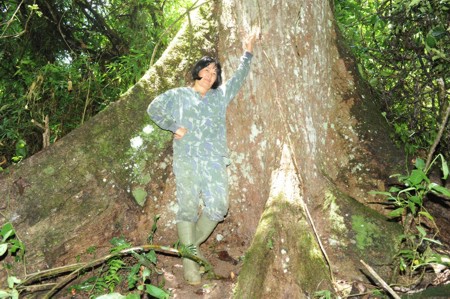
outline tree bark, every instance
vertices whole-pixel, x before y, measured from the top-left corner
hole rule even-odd
[[[366,260],[385,278],[391,274],[386,262],[391,258],[398,243],[396,237],[401,231],[397,225],[386,221],[382,205],[369,204],[378,200],[368,196],[367,191],[383,189],[383,180],[399,165],[402,155],[392,144],[376,98],[358,76],[353,59],[348,52],[334,22],[332,8],[328,1],[311,1],[307,2],[287,1],[280,3],[258,1],[258,5],[244,1],[234,1],[222,6],[222,40],[219,48],[229,55],[232,50],[226,37],[239,35],[236,28],[261,26],[263,40],[255,52],[255,62],[251,78],[242,93],[244,98],[234,102],[229,109],[230,143],[234,155],[232,197],[237,204],[231,208],[231,217],[237,224],[236,230],[242,236],[255,234],[255,219],[249,215],[260,215],[266,199],[270,199],[266,204],[255,236],[248,252],[235,292],[238,298],[263,298],[270,293],[275,298],[285,298],[286,290],[295,285],[299,299],[320,289],[326,289],[338,279],[342,281],[367,280],[364,268],[359,261]],[[293,207],[290,200],[269,191],[278,183],[270,178],[279,167],[284,147],[290,152],[292,166],[297,177],[299,194]],[[268,253],[263,241],[258,240],[259,235],[272,236],[272,250]],[[252,275],[262,264],[267,268],[266,275]],[[316,242],[314,226],[324,249],[320,255],[320,244]],[[308,257],[307,248],[318,254]],[[300,244],[309,244],[298,254]],[[280,269],[287,257],[292,261]],[[274,208],[287,203],[289,207],[284,209]],[[264,216],[273,209],[271,219]],[[295,206],[296,211],[297,219],[291,215]],[[294,257],[301,259],[302,263],[296,263]],[[323,269],[324,265],[328,267],[328,274]],[[306,270],[299,265],[308,265]],[[308,222],[308,211],[312,218]],[[284,188],[292,186],[291,181]],[[287,280],[294,283],[280,283]],[[286,242],[291,238],[297,241]]]
[[[27,248],[27,273],[70,262],[91,246],[103,247],[114,236],[124,235],[137,243],[144,242],[154,215],[160,214],[158,243],[172,244],[176,239],[174,221],[175,209],[173,176],[171,170],[171,135],[153,127],[145,112],[148,103],[158,94],[172,87],[187,85],[186,74],[194,60],[206,53],[218,55],[223,63],[225,80],[235,67],[242,52],[242,31],[250,32],[252,27],[260,27],[263,39],[256,45],[251,73],[242,91],[228,109],[228,134],[232,164],[230,168],[230,210],[225,222],[219,225],[214,234],[221,234],[229,246],[245,256],[235,291],[235,298],[305,298],[322,289],[334,289],[336,281],[368,281],[361,260],[366,261],[386,281],[391,273],[387,263],[395,252],[401,228],[385,219],[383,207],[366,192],[375,189],[383,189],[383,181],[400,163],[401,155],[388,138],[388,129],[381,115],[376,98],[359,78],[353,60],[344,46],[334,21],[332,7],[328,1],[258,1],[234,0],[211,6],[203,5],[182,29],[161,58],[149,70],[142,79],[115,103],[81,127],[38,154],[9,169],[9,173],[0,177],[0,192],[3,198],[3,221],[12,221]]]

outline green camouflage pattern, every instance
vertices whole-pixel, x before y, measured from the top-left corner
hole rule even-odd
[[[203,199],[205,212],[210,220],[219,221],[223,220],[228,208],[226,167],[229,163],[226,133],[226,111],[228,105],[238,92],[249,72],[252,53],[247,52],[241,57],[239,66],[231,78],[224,84],[215,89],[210,89],[203,98],[192,87],[182,87],[171,89],[155,98],[148,107],[147,112],[152,120],[161,128],[175,133],[178,128],[185,127],[188,132],[180,139],[173,139],[173,165],[177,187],[177,198],[179,205],[179,211],[177,215],[177,221],[196,221],[200,200]]]

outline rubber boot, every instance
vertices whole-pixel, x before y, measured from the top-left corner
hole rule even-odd
[[[202,214],[198,220],[196,224],[196,239],[194,245],[196,246],[197,252],[197,256],[201,258],[201,259],[205,259],[200,250],[199,251],[199,246],[208,239],[208,238],[211,234],[217,225],[219,223],[211,220]]]
[[[192,285],[197,285],[201,283],[201,277],[199,271],[199,266],[196,262],[192,260],[187,258],[183,258],[184,279],[188,283]],[[195,245],[195,223],[191,222],[178,222],[177,225],[178,234],[180,242],[185,245]]]

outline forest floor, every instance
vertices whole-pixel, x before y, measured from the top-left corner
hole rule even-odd
[[[229,228],[229,223],[225,222],[220,224],[204,244],[199,247],[206,260],[212,265],[215,276],[214,279],[209,278],[207,274],[202,275],[202,282],[198,285],[190,285],[185,282],[183,276],[183,271],[182,260],[178,257],[162,255],[158,256],[158,268],[164,273],[157,279],[164,284],[164,288],[170,292],[170,298],[175,298],[186,299],[184,298],[227,299],[233,297],[233,290],[237,280],[242,264],[246,248],[238,234],[227,234],[226,238],[221,238]]]
[[[237,242],[243,242],[237,237],[232,234],[225,240],[218,241],[215,239],[217,234],[215,233],[200,247],[205,258],[212,265],[215,277],[211,279],[207,272],[202,277],[201,283],[197,285],[191,285],[185,282],[183,275],[183,270],[182,259],[177,256],[158,253],[156,268],[159,273],[151,276],[151,282],[153,285],[160,286],[170,294],[170,298],[189,299],[201,298],[208,299],[226,299],[233,298],[233,290],[236,283],[242,263],[242,257],[244,256],[246,247]],[[70,286],[64,290],[61,291],[52,298],[65,299],[83,299],[92,298],[90,292],[82,292],[70,293]],[[167,230],[164,235],[159,238],[162,241],[167,238],[176,240],[175,232]],[[116,289],[116,292],[126,295],[128,291],[125,284],[121,289]],[[83,278],[79,281],[75,281],[70,285],[76,285],[87,279]],[[141,297],[144,298],[154,298],[152,297]],[[107,250],[103,254],[107,255]]]
[[[181,259],[172,257],[164,257],[159,259],[161,269],[164,273],[165,287],[171,294],[171,298],[196,298],[219,299],[225,299],[232,298],[233,291],[242,262],[239,261],[244,252],[228,247],[224,244],[221,244],[220,247],[211,248],[206,248],[202,250],[207,260],[212,264],[216,277],[215,279],[208,279],[206,274],[203,275],[201,284],[194,286],[187,284],[183,278],[183,269]]]
[[[159,286],[170,293],[170,298],[191,299],[201,298],[208,299],[233,299],[233,291],[236,285],[246,251],[249,247],[252,238],[236,232],[233,228],[233,221],[226,221],[218,226],[211,236],[201,247],[202,253],[211,264],[216,275],[216,279],[209,279],[204,275],[201,284],[194,286],[188,284],[184,281],[182,261],[180,257],[163,254],[157,254],[157,267],[159,274],[151,277],[151,284]],[[450,251],[450,224],[447,214],[450,205],[446,202],[429,200],[426,205],[429,212],[436,217],[436,224],[440,229],[439,239],[443,245],[441,249],[448,255]],[[174,244],[177,240],[176,230],[174,226],[161,225],[156,233],[154,243],[161,245]],[[76,299],[92,298],[89,293],[81,292],[72,295],[66,288],[51,298]],[[137,230],[132,234],[133,244],[137,245],[148,238],[144,232]],[[448,275],[442,277],[441,286],[450,282],[450,270],[446,270]],[[122,294],[127,294],[128,290],[124,284],[122,290],[116,290]],[[247,226],[253,216],[257,222],[256,215],[249,215],[245,223]],[[109,254],[109,249],[104,247],[98,254]],[[450,298],[449,297],[408,297],[406,298]],[[145,224],[139,227],[151,227],[151,221]],[[431,279],[435,279],[435,275],[430,275]],[[428,286],[421,285],[421,289]],[[81,282],[76,280],[75,284]]]

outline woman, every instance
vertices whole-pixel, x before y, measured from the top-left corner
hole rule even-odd
[[[226,110],[228,105],[240,89],[249,71],[256,34],[252,34],[244,43],[245,52],[241,59],[240,65],[232,77],[222,86],[221,65],[216,59],[209,57],[204,57],[197,62],[192,71],[194,83],[192,87],[183,87],[171,89],[155,98],[148,107],[147,111],[152,120],[160,127],[174,133],[173,150],[173,169],[176,181],[177,200],[179,207],[176,217],[178,235],[181,243],[187,245],[194,244],[197,249],[197,255],[202,257],[199,251],[199,247],[209,236],[219,222],[223,221],[228,209],[228,180],[226,167],[229,163],[226,136]],[[183,259],[184,277],[189,284],[199,284],[201,280],[198,264],[188,259]],[[202,210],[199,217],[199,210],[202,205]]]

